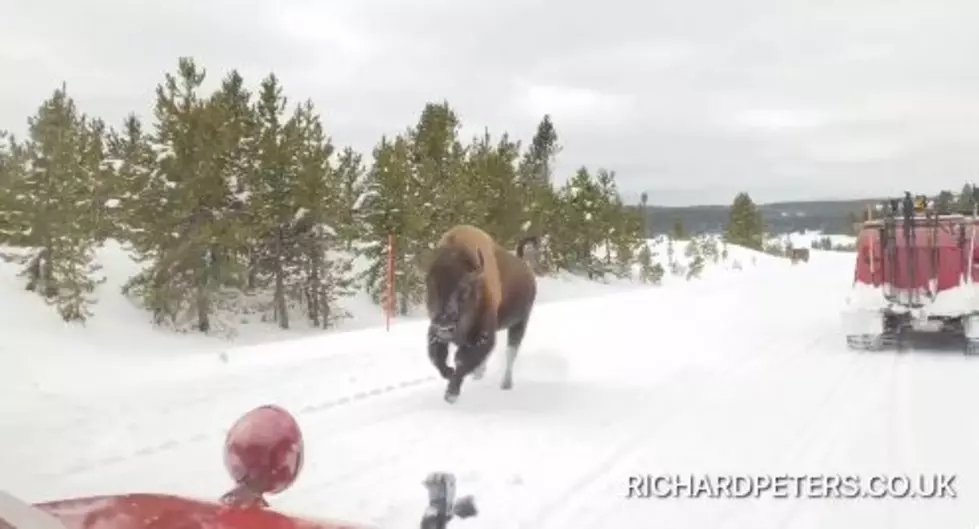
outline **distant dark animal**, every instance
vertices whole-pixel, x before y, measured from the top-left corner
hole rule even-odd
[[[529,244],[532,253],[540,252],[540,238],[534,235],[530,235],[522,238],[517,244],[516,253],[517,257],[524,258],[529,256],[526,255]]]
[[[793,248],[790,252],[790,261],[794,264],[800,261],[807,262],[809,261],[810,249],[806,248]]]
[[[531,269],[536,272],[540,272],[541,246],[541,241],[539,237],[532,235],[523,238],[517,243],[516,252],[517,257],[521,258],[530,265]]]
[[[528,264],[496,243],[490,235],[475,226],[459,225],[446,232],[439,242],[426,275],[427,306],[430,322],[428,333],[428,352],[430,360],[448,384],[445,394],[445,401],[455,402],[459,396],[463,379],[472,372],[475,379],[481,378],[485,371],[485,364],[496,343],[496,332],[507,328],[506,368],[500,387],[507,390],[513,387],[512,371],[536,297],[537,290],[536,277]],[[454,370],[447,365],[449,343],[457,345]]]

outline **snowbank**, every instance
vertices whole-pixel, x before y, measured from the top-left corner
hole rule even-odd
[[[828,239],[834,248],[841,246],[848,247],[856,244],[856,237],[851,235],[837,234],[824,234],[819,231],[813,231],[811,230],[800,233],[773,235],[767,238],[767,243],[783,243],[787,241],[791,241],[792,246],[798,248],[811,248],[813,243],[824,239]]]
[[[315,340],[325,334],[349,333],[349,339],[357,341],[358,332],[385,325],[385,317],[381,308],[373,303],[366,292],[359,291],[342,301],[342,308],[351,315],[329,330],[304,328],[305,318],[294,318],[295,329],[283,331],[270,322],[263,322],[258,314],[219,316],[225,323],[233,325],[235,333],[232,338],[191,333],[184,334],[152,326],[149,314],[121,293],[121,286],[141,268],[117,242],[109,241],[98,251],[97,259],[107,280],[97,287],[94,315],[86,324],[67,324],[36,294],[25,291],[23,278],[17,277],[18,265],[0,261],[0,345],[0,376],[6,391],[25,391],[55,394],[70,387],[79,388],[96,385],[135,386],[166,377],[168,373],[180,378],[233,363],[248,363],[250,356],[259,354],[259,344],[289,340],[278,352],[316,348]],[[632,279],[589,280],[566,273],[540,279],[539,303],[609,295],[637,289],[658,288]],[[730,245],[728,258],[715,263],[707,257],[701,277],[692,281],[733,281],[741,274],[789,265],[787,260]],[[660,288],[674,288],[689,283],[684,277],[671,274],[667,257],[667,240],[661,238],[648,241],[655,259],[666,271]],[[675,241],[674,258],[683,265],[690,261],[684,254],[689,241]],[[395,318],[394,326],[409,323],[425,316],[419,307],[411,316]],[[354,261],[355,271],[363,270],[366,262]]]

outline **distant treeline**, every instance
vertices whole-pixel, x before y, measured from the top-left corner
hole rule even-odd
[[[785,233],[814,230],[829,234],[851,234],[859,212],[864,211],[868,205],[877,205],[882,199],[870,199],[856,200],[789,202],[762,204],[756,206],[764,219],[768,232]],[[675,207],[646,206],[647,223],[650,234],[660,234],[671,233],[678,220],[688,233],[723,233],[730,217],[730,206],[714,205]]]

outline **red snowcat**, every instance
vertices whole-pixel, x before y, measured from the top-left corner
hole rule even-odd
[[[30,504],[0,491],[0,529],[368,529],[366,525],[303,517],[278,512],[270,508],[263,495],[281,493],[294,483],[302,467],[304,452],[303,440],[298,424],[287,411],[276,406],[263,406],[247,412],[229,430],[224,449],[224,464],[237,485],[217,501],[191,498],[173,494],[138,492],[116,495],[73,498]],[[421,517],[420,529],[445,529],[452,519],[476,516],[476,509],[471,496],[455,498],[455,476],[447,473],[432,473],[421,483],[428,489],[429,503]]]
[[[978,191],[971,198],[973,205],[970,212],[953,212],[948,208],[938,208],[925,197],[913,198],[909,192],[901,199],[890,200],[878,206],[876,216],[868,210],[867,219],[859,225],[853,289],[842,317],[848,346],[854,349],[875,350],[894,345],[902,349],[906,330],[947,333],[964,337],[966,354],[979,353],[979,250],[976,246],[977,205],[979,198]]]

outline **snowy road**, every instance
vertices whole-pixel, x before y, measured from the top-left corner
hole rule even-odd
[[[306,464],[297,486],[271,501],[280,509],[370,523],[389,528],[416,526],[425,498],[420,478],[439,468],[458,473],[460,494],[476,494],[481,516],[458,524],[460,528],[801,528],[833,527],[968,528],[979,525],[979,435],[971,403],[979,401],[979,362],[955,352],[858,353],[844,349],[837,315],[851,275],[852,256],[815,252],[809,265],[777,266],[777,274],[750,270],[677,288],[655,289],[541,306],[531,324],[511,393],[498,390],[500,367],[495,361],[483,381],[467,383],[454,407],[442,402],[443,385],[425,359],[421,324],[398,325],[390,332],[364,331],[305,341],[262,365],[237,365],[233,357],[221,377],[205,376],[147,386],[137,396],[93,389],[90,395],[51,396],[39,412],[0,419],[0,434],[21,440],[0,455],[0,487],[31,500],[136,489],[169,491],[214,498],[229,487],[219,456],[224,430],[245,410],[260,403],[281,403],[297,415],[307,440]],[[907,500],[743,499],[624,499],[629,474],[778,475],[957,474],[958,499]]]

